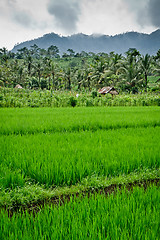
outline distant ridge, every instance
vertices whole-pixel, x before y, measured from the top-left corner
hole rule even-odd
[[[35,44],[41,48],[47,49],[49,46],[54,45],[58,47],[60,51],[60,54],[67,52],[68,49],[72,49],[76,52],[80,52],[82,51],[98,53],[101,52],[110,53],[108,52],[114,51],[117,53],[124,53],[130,48],[136,48],[142,54],[148,54],[152,55],[156,54],[160,47],[160,29],[159,29],[149,34],[134,32],[128,32],[120,34],[114,36],[102,35],[87,35],[80,33],[76,34],[66,37],[53,33],[46,34],[36,39],[23,42],[14,46],[12,50],[14,52],[24,47],[31,48],[29,47]]]

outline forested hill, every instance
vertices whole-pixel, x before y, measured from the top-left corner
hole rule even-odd
[[[114,51],[117,53],[124,53],[130,48],[136,48],[142,54],[147,54],[154,55],[160,48],[160,28],[158,30],[149,34],[140,33],[134,32],[129,32],[113,36],[101,35],[87,35],[80,33],[66,37],[57,35],[59,34],[51,33],[47,34],[39,38],[28,41],[18,44],[14,47],[12,51],[15,52],[19,49],[26,47],[29,48],[35,44],[40,48],[46,49],[52,45],[57,46],[59,49],[61,55],[69,49],[73,49],[76,52],[82,52],[82,51],[98,53],[103,52],[108,53]]]

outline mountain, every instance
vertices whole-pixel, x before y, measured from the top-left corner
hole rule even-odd
[[[67,52],[68,49],[72,49],[76,52],[86,51],[87,52],[92,52],[96,53],[103,52],[108,53],[113,51],[117,53],[124,53],[130,48],[136,48],[142,54],[148,54],[152,55],[156,54],[160,47],[160,28],[151,34],[147,34],[135,32],[129,32],[113,36],[103,35],[86,35],[81,33],[72,35],[67,37],[61,36],[57,34],[53,33],[46,34],[39,38],[28,41],[23,42],[14,46],[12,50],[14,52],[24,47],[31,48],[29,47],[35,44],[40,48],[46,49],[50,46],[53,45],[58,47],[60,51],[60,54]]]

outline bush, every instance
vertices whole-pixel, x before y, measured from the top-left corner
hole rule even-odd
[[[77,101],[73,96],[69,98],[69,105],[73,107],[75,107],[77,103]]]
[[[3,99],[3,95],[0,94],[0,101],[4,100]]]
[[[93,91],[92,90],[91,95],[93,98],[97,97],[97,91]]]

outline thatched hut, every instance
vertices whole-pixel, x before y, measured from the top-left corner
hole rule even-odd
[[[18,83],[15,87],[15,88],[22,89],[24,88],[19,84]]]
[[[119,94],[117,90],[113,87],[103,87],[100,91],[99,89],[99,93],[103,95],[108,94],[108,93],[112,95],[112,99],[114,95],[118,95]]]

